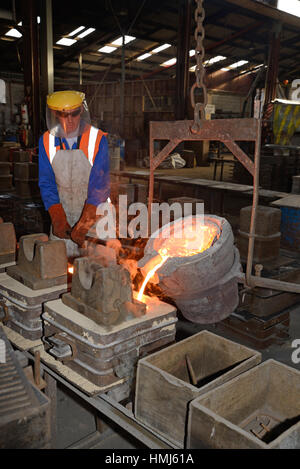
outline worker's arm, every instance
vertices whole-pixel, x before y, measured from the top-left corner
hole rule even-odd
[[[41,136],[39,140],[39,184],[41,196],[46,210],[48,210],[52,205],[60,203],[57,187],[55,179],[55,175],[49,160],[47,156],[43,141],[43,136]]]
[[[71,228],[67,220],[65,212],[60,201],[55,179],[55,175],[47,155],[43,142],[43,137],[40,137],[39,142],[39,184],[41,196],[45,207],[48,211],[52,222],[52,231],[55,236],[63,239],[70,238]]]
[[[110,185],[109,162],[108,144],[105,136],[102,136],[90,175],[88,189],[88,196],[83,209],[80,219],[72,230],[71,235],[71,239],[80,246],[82,246],[85,240],[86,235],[91,227],[95,224],[97,207],[100,204],[106,201],[110,194]]]
[[[108,143],[106,137],[102,136],[99,146],[90,175],[88,189],[88,196],[86,202],[87,204],[91,204],[97,207],[101,203],[106,201],[110,194],[110,183],[109,160]]]

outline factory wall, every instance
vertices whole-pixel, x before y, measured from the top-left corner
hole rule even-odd
[[[211,96],[211,104],[215,105],[216,112],[222,115],[223,118],[227,117],[230,118],[240,117],[243,109],[243,104],[246,96],[241,96],[234,93],[228,92],[216,91],[212,91],[209,93]],[[250,117],[251,100],[249,100],[246,110],[246,117]]]
[[[176,83],[175,79],[158,79],[154,80],[142,80],[126,81],[124,89],[124,132],[120,128],[120,82],[103,83],[98,85],[86,85],[81,88],[86,94],[87,100],[94,125],[110,132],[122,135],[126,142],[125,149],[125,157],[127,164],[136,164],[137,159],[146,155],[148,147],[149,121],[166,121],[175,119],[175,111]],[[245,97],[250,87],[252,78],[248,77],[238,81],[232,80],[222,90],[214,89],[208,92],[212,95],[212,102],[215,106],[219,117],[240,117]],[[210,85],[217,88],[215,80],[209,80]],[[193,110],[189,108],[189,118],[193,119]],[[245,117],[249,116],[249,105]],[[222,79],[222,83],[227,80]]]

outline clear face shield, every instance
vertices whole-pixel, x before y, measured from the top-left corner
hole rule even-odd
[[[47,105],[46,110],[46,119],[47,127],[50,133],[56,137],[65,138],[69,138],[76,137],[80,135],[84,132],[86,126],[90,124],[90,116],[86,101],[84,99],[81,104],[74,109],[61,111],[52,109]]]

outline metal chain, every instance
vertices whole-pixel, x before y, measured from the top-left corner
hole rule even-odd
[[[205,12],[203,6],[203,0],[194,0],[197,6],[195,10],[195,16],[196,26],[194,35],[196,43],[195,51],[196,63],[195,72],[196,80],[191,89],[191,104],[194,110],[194,122],[191,128],[191,132],[195,133],[200,129],[201,125],[201,119],[205,120],[205,108],[207,104],[207,90],[204,81],[205,70],[203,64],[205,53],[203,42],[205,34],[203,23],[205,16]],[[201,102],[195,103],[195,94],[196,88],[202,89],[203,93],[203,101]]]

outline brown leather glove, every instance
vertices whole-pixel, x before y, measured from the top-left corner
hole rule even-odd
[[[90,228],[93,226],[96,221],[96,213],[97,207],[91,204],[85,203],[81,216],[79,220],[73,228],[71,234],[71,239],[80,247],[82,246],[85,240],[85,237]]]
[[[55,204],[51,206],[48,210],[49,213],[51,218],[52,224],[52,231],[54,235],[60,238],[65,239],[70,239],[70,234],[72,229],[67,220],[66,215],[61,203],[57,204]]]

